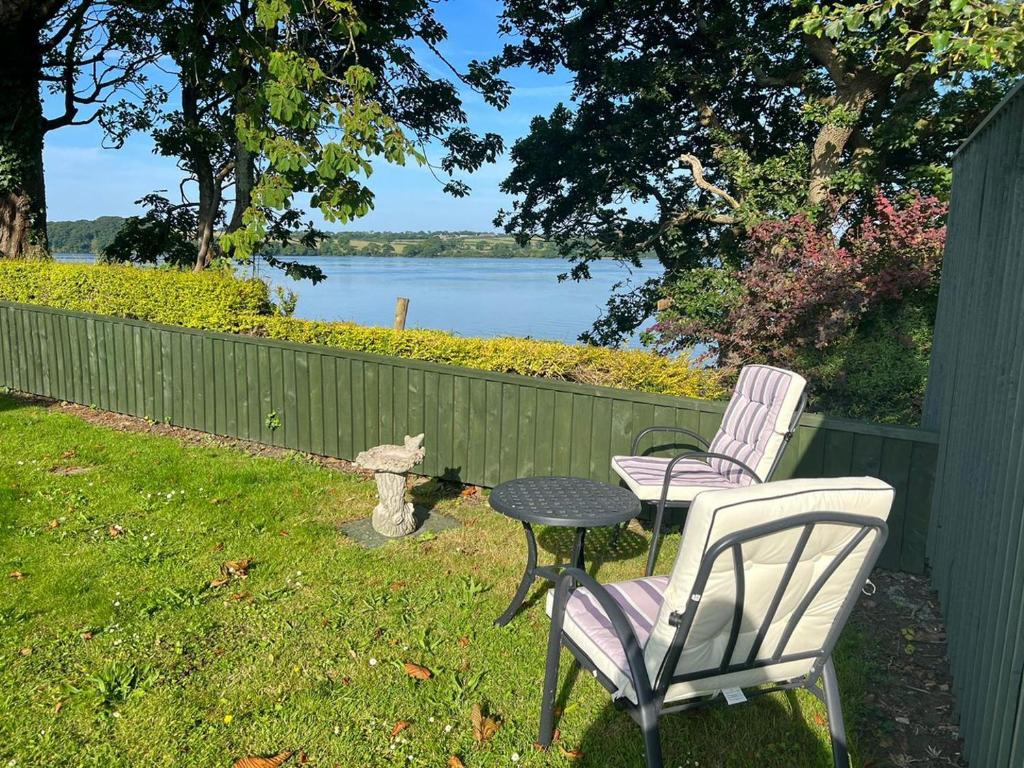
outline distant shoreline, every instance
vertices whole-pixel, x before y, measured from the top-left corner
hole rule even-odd
[[[555,260],[563,258],[556,254],[547,255],[530,252],[511,254],[496,254],[483,251],[470,253],[443,253],[434,255],[415,253],[370,253],[366,252],[326,253],[315,252],[309,253],[274,253],[273,256],[285,258],[346,258],[350,257],[373,258],[460,259],[486,258],[491,259],[538,259]],[[80,250],[51,248],[51,254],[58,255],[89,256],[98,257],[98,253]]]
[[[324,237],[314,249],[297,243],[282,247],[277,255],[284,257],[323,257],[330,258],[360,256],[427,258],[449,257],[458,258],[533,258],[562,259],[555,244],[536,238],[521,246],[512,235],[487,232],[454,231],[378,232],[345,231],[324,233]],[[106,216],[91,220],[51,221],[47,225],[52,252],[62,254],[99,254],[110,244],[127,220],[123,217]]]

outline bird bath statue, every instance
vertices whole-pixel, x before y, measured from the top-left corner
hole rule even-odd
[[[358,466],[374,471],[380,501],[372,512],[372,525],[377,532],[387,537],[400,537],[412,533],[416,527],[413,504],[405,502],[406,474],[423,460],[425,453],[423,446],[424,434],[413,437],[405,436],[403,445],[380,445],[357,454],[355,462]]]

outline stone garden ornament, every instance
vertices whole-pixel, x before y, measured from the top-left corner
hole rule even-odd
[[[359,453],[354,461],[358,466],[374,471],[379,497],[379,501],[372,514],[372,525],[377,532],[387,537],[400,537],[412,533],[416,527],[413,504],[405,502],[406,477],[408,472],[422,461],[425,455],[423,446],[424,433],[414,437],[406,436],[403,445],[380,445]]]

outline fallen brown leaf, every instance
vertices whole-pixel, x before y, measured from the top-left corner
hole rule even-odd
[[[402,589],[407,586],[407,581],[403,580],[397,580],[390,583],[389,588],[393,591],[397,591]]]
[[[59,714],[61,711],[63,707],[64,702],[61,700],[56,703],[56,704],[54,708],[54,714]]]
[[[20,571],[15,570],[9,573],[9,578],[19,581],[25,578],[26,574]]]
[[[411,726],[408,721],[400,720],[394,726],[391,733],[391,738],[393,739],[400,733]]]
[[[56,529],[60,527],[60,521],[57,519],[52,519],[47,525],[47,530],[52,530]]]
[[[115,524],[113,524],[108,527],[108,536],[111,538],[117,538],[124,534],[124,530],[122,526]]]
[[[467,636],[463,636],[458,639],[458,645],[464,648],[470,646],[470,638]]]
[[[209,586],[214,589],[223,587],[229,583],[230,578],[226,576],[209,581]]]
[[[485,743],[491,739],[496,733],[500,726],[500,721],[486,713],[479,703],[474,703],[471,715],[473,734],[474,739],[480,743]]]
[[[33,651],[31,647],[22,647],[19,652],[21,656],[27,656],[31,655]]]
[[[91,631],[82,632],[80,636],[82,640],[87,641],[91,640],[94,636],[94,633]]]
[[[578,749],[567,749],[559,744],[559,748],[563,755],[570,760],[575,760],[580,759],[583,755],[582,751]]]
[[[292,750],[283,751],[272,757],[248,756],[239,759],[233,764],[233,768],[278,768],[286,762],[292,755]]]
[[[214,551],[217,552],[223,551],[226,545],[222,542],[218,542],[213,548]]]
[[[426,667],[410,662],[406,662],[403,666],[406,672],[409,676],[422,681],[429,680],[432,676],[432,672]]]
[[[476,485],[463,488],[460,494],[463,497],[469,497],[479,493],[479,489]]]
[[[455,755],[450,755],[448,762],[448,768],[465,768],[465,764],[459,757]]]
[[[283,529],[279,531],[279,536],[282,537],[288,537],[290,533],[286,530],[284,530]]]
[[[226,577],[243,579],[247,577],[253,562],[251,558],[244,558],[242,559],[225,561],[221,566],[221,574]]]

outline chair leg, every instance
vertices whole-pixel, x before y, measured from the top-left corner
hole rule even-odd
[[[657,715],[655,712],[646,712],[641,714],[641,728],[643,732],[646,762],[647,768],[663,768],[663,761]]]
[[[647,576],[652,576],[654,571],[658,553],[660,547],[661,529],[663,522],[666,504],[666,500],[663,498],[657,502],[655,517],[652,532],[652,538],[647,563],[645,574]]]
[[[837,678],[833,661],[830,657],[824,666],[822,676],[824,694],[828,717],[833,754],[835,768],[849,768],[849,760],[844,721],[840,698]]]
[[[540,723],[539,744],[546,749],[552,744],[554,731],[554,706],[557,693],[561,647],[561,622],[553,617],[548,646],[542,699]]]

